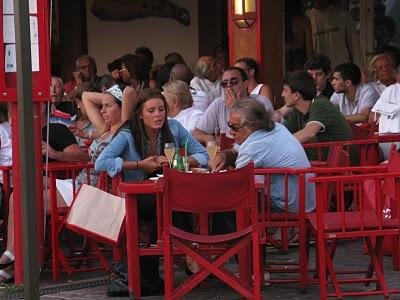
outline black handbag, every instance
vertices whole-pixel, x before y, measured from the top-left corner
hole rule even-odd
[[[109,278],[110,278],[110,282],[107,287],[107,295],[110,297],[124,296],[128,296],[129,295],[128,284],[128,269],[127,264],[125,260],[122,260],[122,261],[114,263],[111,268]]]
[[[122,260],[122,261],[114,263],[111,268],[109,278],[110,278],[110,282],[107,287],[107,296],[112,297],[129,296],[128,281],[128,268],[126,260]],[[164,292],[164,284],[161,278],[152,274],[149,276],[144,268],[141,273],[141,292],[142,296],[158,295],[162,295]],[[143,259],[143,256],[141,259],[141,264],[146,264],[145,260],[153,259],[153,257]]]

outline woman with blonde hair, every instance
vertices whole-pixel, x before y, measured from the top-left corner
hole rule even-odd
[[[178,80],[167,83],[163,87],[165,93],[163,93],[168,105],[168,116],[180,122],[187,131],[192,132],[196,126],[203,114],[202,111],[196,108],[192,107],[193,103],[192,95],[190,89],[190,88],[186,82]]]
[[[380,54],[376,54],[372,59],[369,66],[369,70],[371,74],[375,79],[371,84],[377,90],[379,94],[382,94],[383,90],[390,85],[396,83],[395,74],[395,64],[393,59],[391,55],[387,53],[382,53]]]

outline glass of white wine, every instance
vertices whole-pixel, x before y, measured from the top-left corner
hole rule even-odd
[[[215,141],[208,141],[206,145],[208,154],[210,160],[213,160],[216,156],[217,153],[219,149],[218,143]]]
[[[164,148],[164,153],[168,160],[170,168],[172,167],[172,164],[175,153],[175,147],[174,143],[165,143]]]

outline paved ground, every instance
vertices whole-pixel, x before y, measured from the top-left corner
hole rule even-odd
[[[49,278],[49,271],[42,274],[42,283],[41,288],[42,294],[41,299],[51,300],[66,299],[81,299],[90,300],[113,299],[128,299],[128,297],[118,297],[110,298],[106,296],[106,277],[102,273],[75,275],[71,277],[66,277],[61,280],[61,284],[54,285]],[[298,300],[319,299],[319,285],[310,286],[306,294],[301,294],[296,284],[275,284],[263,288],[262,292],[265,299],[293,299]],[[366,256],[359,254],[361,250],[361,243],[354,241],[346,241],[339,246],[335,260],[338,267],[357,268],[366,266],[368,261]],[[229,288],[219,281],[210,281],[201,286],[185,297],[185,299],[239,299],[240,297]],[[385,265],[385,272],[388,285],[400,287],[400,272],[394,272],[391,267],[391,257],[385,257],[384,261]],[[292,248],[286,256],[273,251],[268,253],[268,258],[275,258],[291,260],[295,259],[297,248]],[[0,296],[0,299],[18,299],[21,295],[17,293]],[[144,297],[143,299],[163,299],[163,296]],[[185,276],[183,272],[178,272],[178,279],[182,280]],[[315,254],[315,249],[311,250],[311,261],[314,261]],[[383,299],[383,297],[374,296],[367,299]],[[393,296],[389,299],[400,299],[400,296]],[[369,287],[360,287],[366,289],[373,289],[372,285]],[[359,299],[355,297],[346,299]],[[229,266],[234,267],[233,263]]]

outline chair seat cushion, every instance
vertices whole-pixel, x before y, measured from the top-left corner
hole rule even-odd
[[[379,222],[378,216],[375,211],[366,211],[362,214],[358,211],[348,211],[343,214],[342,212],[330,212],[324,213],[323,217],[324,227],[324,231],[329,233],[336,232],[343,232],[343,226],[346,231],[373,230],[379,230]],[[382,219],[382,229],[399,229],[399,219]],[[317,212],[307,214],[307,217],[313,228],[317,231]]]

